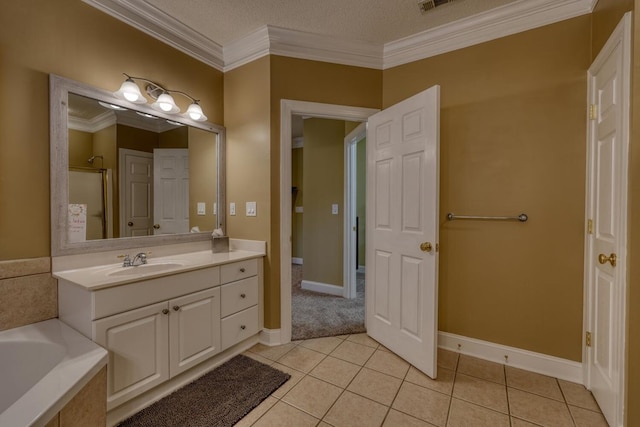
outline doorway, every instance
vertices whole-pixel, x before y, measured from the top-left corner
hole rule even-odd
[[[292,125],[292,206],[292,339],[297,340],[365,332],[364,323],[364,274],[355,272],[359,265],[362,269],[365,262],[357,262],[358,255],[364,258],[364,250],[361,246],[358,254],[357,236],[364,240],[364,230],[358,231],[358,205],[362,208],[359,216],[364,226],[365,214],[366,167],[365,150],[366,127],[363,123],[341,120],[294,115]]]
[[[281,190],[280,205],[280,256],[281,286],[281,316],[280,343],[286,343],[291,341],[291,320],[292,312],[291,299],[292,285],[291,270],[292,252],[291,235],[290,231],[292,226],[292,181],[291,177],[292,155],[292,138],[291,133],[293,117],[297,115],[360,122],[365,122],[369,116],[378,111],[374,109],[299,101],[281,100],[281,115],[280,186]]]

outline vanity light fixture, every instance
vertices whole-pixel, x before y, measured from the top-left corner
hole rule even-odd
[[[143,96],[139,86],[135,81],[138,80],[148,83],[145,88],[148,95],[156,101],[150,105],[155,110],[169,114],[177,114],[181,111],[170,94],[174,93],[181,94],[192,101],[184,115],[195,121],[206,121],[207,117],[203,112],[201,107],[198,103],[199,101],[186,93],[181,91],[166,89],[153,81],[140,77],[133,77],[123,73],[126,78],[118,91],[114,92],[114,96],[120,99],[139,104],[147,103],[147,99]]]

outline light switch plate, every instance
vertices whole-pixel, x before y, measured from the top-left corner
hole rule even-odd
[[[337,204],[332,204],[332,214],[334,215],[338,215],[339,211],[339,205]]]
[[[295,212],[298,213],[303,213],[304,211],[303,206],[296,206],[295,208]]]
[[[217,215],[217,203],[215,202],[213,202],[213,209],[212,211],[213,215]]]
[[[198,202],[197,205],[197,215],[205,215],[206,213],[206,203],[202,202]]]
[[[246,216],[257,216],[257,209],[256,202],[246,202]]]
[[[234,216],[236,215],[236,206],[235,202],[230,202],[230,204],[229,215]]]

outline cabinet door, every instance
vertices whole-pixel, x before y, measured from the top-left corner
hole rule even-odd
[[[212,356],[220,351],[220,288],[214,288],[171,300],[169,304],[171,312],[170,319],[170,376],[172,377],[186,370]]]
[[[102,319],[93,322],[93,329],[94,341],[109,350],[107,392],[107,409],[109,410],[130,399],[154,387],[169,378],[168,349],[168,332],[169,320],[167,302],[162,302]]]

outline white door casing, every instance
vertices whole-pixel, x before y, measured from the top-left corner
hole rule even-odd
[[[368,334],[432,378],[436,378],[437,373],[438,241],[439,161],[439,86],[435,86],[369,117],[367,136],[367,236],[366,263],[368,272],[365,295],[366,307],[366,326]]]
[[[366,123],[361,123],[345,137],[345,152],[344,163],[345,167],[344,192],[344,248],[343,252],[344,256],[343,265],[343,297],[352,299],[357,297],[356,275],[356,269],[358,266],[358,261],[356,257],[356,248],[358,244],[356,237],[356,221],[357,169],[356,165],[357,159],[357,146],[358,142],[366,138]]]
[[[120,237],[145,236],[152,234],[153,214],[153,155],[149,153],[126,149],[119,149],[119,156],[120,174],[119,172],[120,188]]]
[[[154,189],[153,201],[154,234],[173,234],[189,232],[189,156],[188,149],[154,149],[153,175]]]
[[[624,381],[626,297],[627,206],[629,136],[629,118],[631,17],[627,12],[591,66],[588,72],[588,99],[590,107],[587,136],[587,180],[586,209],[587,225],[585,251],[585,337],[590,334],[590,343],[585,342],[583,359],[585,384],[592,392],[609,424],[613,426],[622,426],[624,421]],[[615,262],[610,258],[615,255]]]

